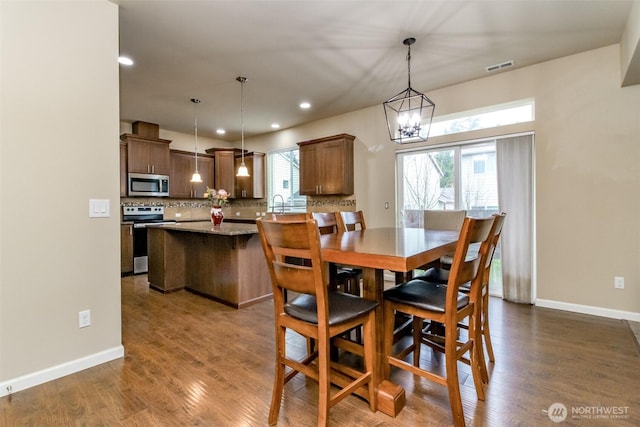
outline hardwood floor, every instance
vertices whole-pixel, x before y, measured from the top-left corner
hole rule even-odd
[[[164,295],[148,289],[145,275],[122,278],[122,320],[125,357],[0,399],[0,426],[266,426],[271,395],[274,360],[272,303],[267,301],[238,311],[184,291]],[[568,417],[561,425],[640,425],[640,354],[628,322],[509,303],[491,298],[492,334],[497,363],[490,368],[490,382],[485,403],[477,401],[468,367],[460,364],[464,411],[469,426],[524,426],[555,425],[545,412],[552,403],[563,403],[568,411]],[[446,388],[394,369],[392,379],[407,389],[407,404],[397,418],[370,412],[366,402],[350,396],[330,410],[330,422],[337,426],[443,426],[452,423]],[[316,421],[317,385],[299,375],[287,384],[279,420],[279,426],[314,426]],[[423,354],[424,361],[439,366],[439,357],[427,349]],[[289,342],[302,351],[305,345],[301,338],[291,335]],[[616,411],[621,418],[595,414],[599,411]]]

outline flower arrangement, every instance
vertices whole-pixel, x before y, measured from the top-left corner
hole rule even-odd
[[[218,189],[218,190],[207,187],[207,188],[203,196],[213,203],[213,206],[222,206],[228,203],[228,194],[226,190],[222,189]]]

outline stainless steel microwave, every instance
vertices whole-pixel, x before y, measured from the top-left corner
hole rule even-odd
[[[146,174],[136,173],[128,173],[128,183],[127,192],[128,196],[166,197],[169,197],[169,176],[165,175]]]

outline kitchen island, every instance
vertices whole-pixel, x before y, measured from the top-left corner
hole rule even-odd
[[[214,227],[210,221],[202,221],[160,225],[148,227],[148,278],[150,287],[164,293],[185,289],[235,308],[241,308],[271,298],[272,294],[270,279],[256,224],[226,223]]]

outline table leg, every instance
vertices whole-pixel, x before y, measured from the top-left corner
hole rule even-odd
[[[402,387],[384,379],[382,374],[385,361],[384,350],[384,324],[382,304],[383,300],[384,282],[383,269],[363,268],[363,297],[369,299],[378,301],[379,305],[376,310],[376,350],[374,372],[374,382],[377,386],[378,409],[385,414],[395,417],[401,411],[405,404],[405,392]]]

